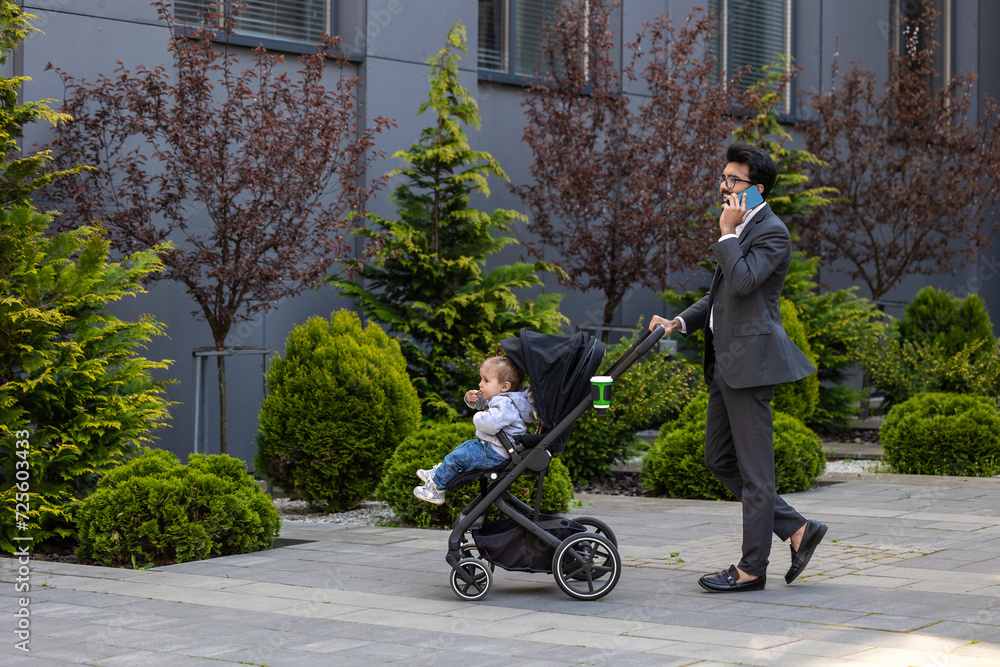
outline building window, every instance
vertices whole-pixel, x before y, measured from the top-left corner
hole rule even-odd
[[[761,70],[770,64],[778,54],[792,55],[791,34],[791,0],[709,0],[709,9],[715,14],[718,27],[717,38],[710,48],[717,60],[716,72],[721,81],[749,64],[751,71],[741,77],[740,88],[744,89],[752,87],[763,79]],[[792,91],[790,83],[783,93],[779,113],[791,114]]]
[[[546,69],[542,47],[544,43],[544,26],[554,19],[556,10],[565,0],[479,0],[478,47],[478,68],[483,71],[520,77],[535,75],[536,68]]]
[[[912,42],[918,50],[926,49],[932,40],[937,44],[933,62],[935,75],[929,83],[935,89],[940,89],[949,85],[952,74],[952,0],[890,0],[889,34],[890,50],[896,54]],[[933,31],[915,22],[927,19],[927,13],[932,9],[936,15]]]
[[[322,34],[335,34],[333,0],[242,0],[243,8],[236,17],[235,36],[245,38],[238,41],[254,46],[262,42],[265,47],[281,49],[282,45],[288,43],[313,46],[319,42]],[[174,0],[174,15],[183,23],[198,25],[203,13],[209,10],[227,15],[233,10],[234,0]]]

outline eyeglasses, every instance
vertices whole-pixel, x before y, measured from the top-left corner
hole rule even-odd
[[[736,181],[745,182],[749,184],[753,184],[752,181],[736,177],[731,175],[727,176],[722,174],[718,179],[718,184],[721,185],[725,183],[726,187],[730,189],[734,187]]]

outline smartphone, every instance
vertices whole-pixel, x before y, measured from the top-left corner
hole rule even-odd
[[[741,198],[745,193],[746,195],[745,210],[748,211],[764,202],[764,200],[759,191],[755,185],[751,185],[742,192],[738,193],[736,197]]]

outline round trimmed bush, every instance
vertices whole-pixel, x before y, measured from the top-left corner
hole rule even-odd
[[[576,421],[565,450],[558,454],[560,461],[566,466],[575,482],[584,483],[610,470],[616,461],[625,461],[634,455],[638,431],[653,428],[676,417],[697,390],[692,389],[701,383],[701,370],[687,360],[651,351],[631,367],[614,385],[611,405],[606,416],[598,416],[595,410],[588,410]],[[598,372],[603,373],[630,348],[635,339],[609,346]]]
[[[417,393],[410,380],[399,344],[374,323],[364,328],[355,312],[339,311],[329,321],[315,316],[288,334],[284,359],[278,356],[268,372],[268,395],[261,406],[255,465],[256,473],[288,493],[336,512],[355,508],[371,495],[378,483],[386,460],[419,421],[420,407]]]
[[[795,416],[804,422],[808,421],[815,411],[819,403],[820,375],[815,372],[795,382],[777,385],[772,403],[773,410]],[[805,326],[801,323],[795,303],[783,297],[780,301],[782,325],[791,340],[814,365],[818,365],[818,358],[813,352],[807,337]]]
[[[732,495],[705,466],[705,440],[708,394],[704,393],[691,402],[676,421],[664,425],[644,460],[641,474],[644,487],[659,494],[677,497],[721,500],[732,499]],[[792,493],[807,490],[825,468],[825,461],[819,437],[795,417],[772,410],[774,422],[774,445],[777,494]]]
[[[977,357],[988,355],[994,342],[993,329],[984,301],[978,294],[971,294],[961,299],[945,291],[928,286],[922,289],[906,307],[903,318],[898,324],[900,339],[925,346],[938,344],[945,355],[955,355],[968,345],[979,345]]]
[[[211,557],[252,552],[270,548],[279,534],[281,522],[271,498],[246,471],[243,462],[225,455],[190,455],[189,465],[182,465],[174,454],[164,450],[145,450],[143,454],[99,479],[97,490],[83,501],[76,513],[78,556],[117,565],[194,561]]]
[[[972,476],[993,476],[1000,470],[1000,416],[994,399],[982,396],[944,393],[920,393],[891,409],[879,431],[887,462],[897,471],[904,474],[922,474]]]
[[[459,444],[475,437],[475,427],[470,423],[451,423],[429,422],[414,432],[401,443],[389,461],[382,480],[376,491],[376,498],[389,504],[398,517],[406,522],[425,527],[433,525],[447,526],[452,524],[455,517],[480,492],[477,480],[446,493],[445,503],[439,506],[419,500],[413,494],[413,487],[423,484],[416,475],[417,469],[429,469]],[[548,514],[558,514],[566,512],[573,497],[572,483],[568,472],[558,459],[553,459],[544,480],[541,511]],[[534,505],[537,476],[525,473],[509,489],[510,493],[529,505]]]

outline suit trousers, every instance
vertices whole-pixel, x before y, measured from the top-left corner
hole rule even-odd
[[[762,576],[766,574],[773,532],[784,542],[807,521],[776,493],[772,414],[769,406],[775,390],[775,385],[737,389],[727,386],[715,366],[709,394],[705,457],[705,465],[742,504],[743,536],[743,555],[738,567],[748,574]]]

